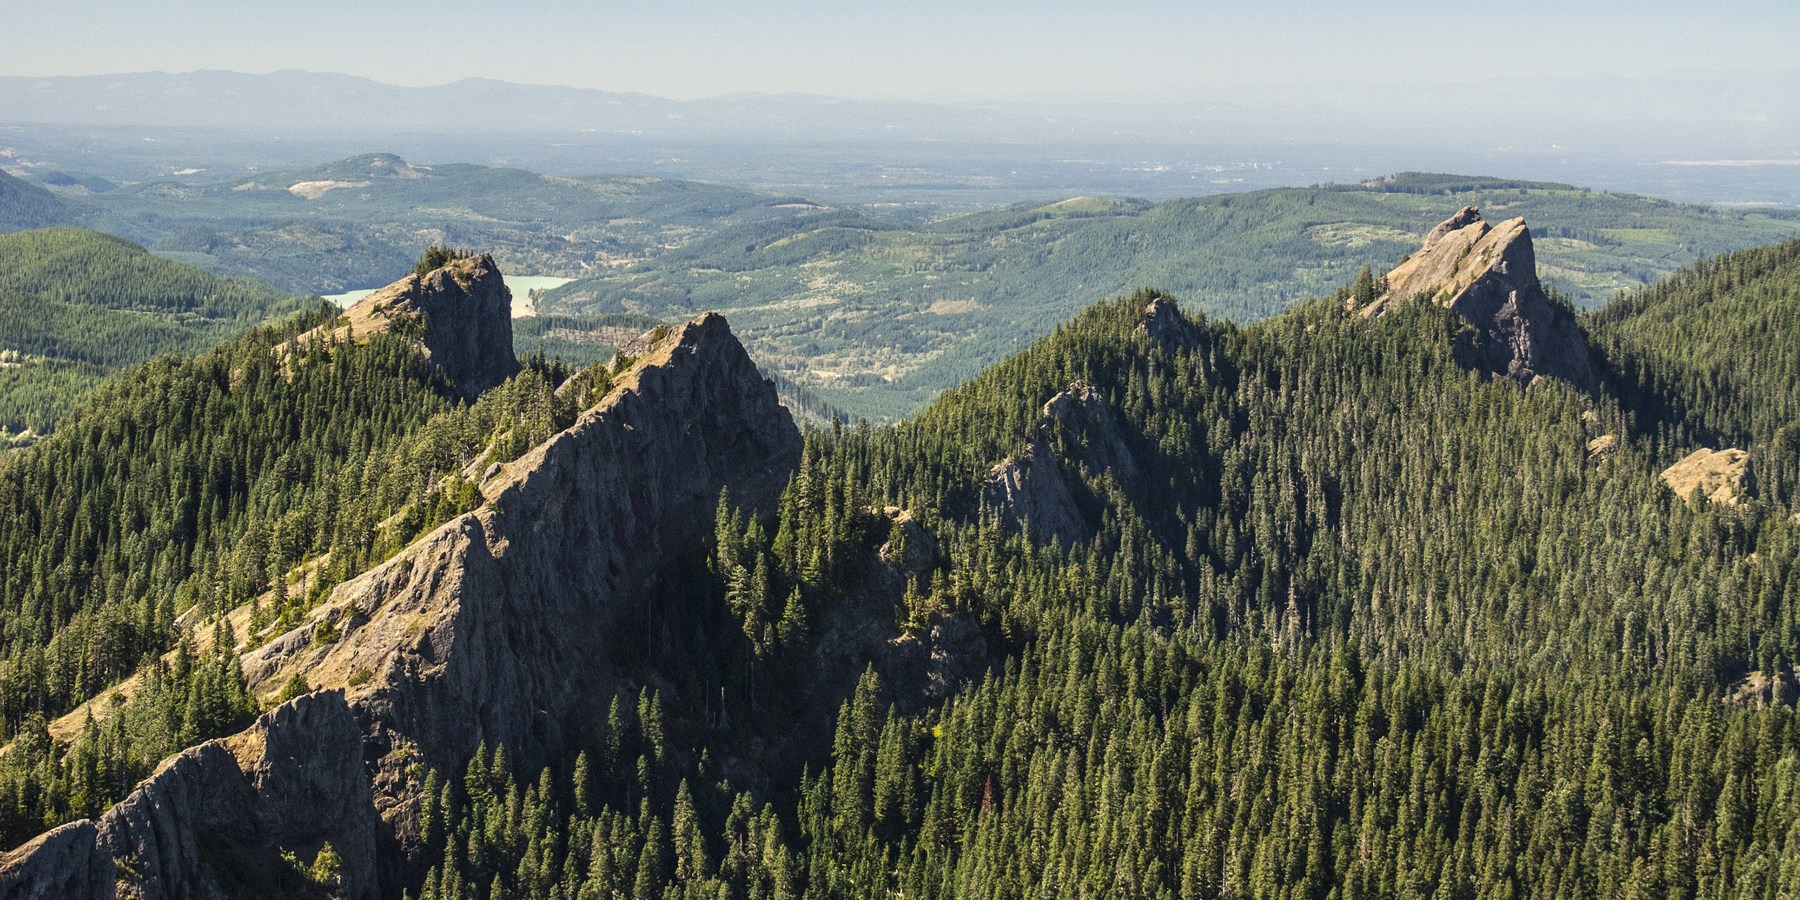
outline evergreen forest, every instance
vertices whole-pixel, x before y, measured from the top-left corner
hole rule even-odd
[[[1800,892],[1800,461],[1800,240],[1706,258],[1580,317],[1604,378],[1592,395],[1550,378],[1524,385],[1480,370],[1481,334],[1435,303],[1412,303],[1374,320],[1346,311],[1354,285],[1249,325],[1191,311],[1148,319],[1174,298],[1148,289],[1095,304],[895,425],[806,425],[799,464],[771,505],[720,495],[707,538],[676,560],[609,647],[619,688],[594,700],[593,740],[546,766],[524,767],[508,746],[484,747],[463,767],[425,771],[418,840],[382,887],[413,900],[651,897],[1283,898],[1782,897]],[[255,330],[208,353],[152,360],[95,392],[46,439],[0,459],[0,822],[9,844],[114,803],[170,752],[235,728],[308,684],[256,696],[230,651],[274,637],[338,584],[481,501],[468,473],[536,447],[609,392],[626,359],[576,368],[534,352],[515,379],[464,405],[412,345],[391,334],[335,343],[292,340],[335,314],[320,308]],[[1755,487],[1736,505],[1674,495],[1658,473],[1698,447],[1747,450]],[[1027,457],[1062,480],[1073,515],[1056,529],[1006,516],[987,487],[997,468]],[[292,857],[294,894],[327,897],[338,887],[338,853],[327,844]],[[836,674],[816,661],[850,621],[874,621],[887,639]],[[1080,416],[1051,415],[1063,396],[1083,397]]]
[[[74,228],[50,228],[0,235],[0,435],[49,432],[77,402],[109,376],[163,354],[193,354],[220,344],[254,324],[300,311],[303,302],[259,283],[220,277],[157,257],[120,239]]]

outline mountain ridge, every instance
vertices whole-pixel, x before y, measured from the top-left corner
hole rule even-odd
[[[1369,281],[1246,327],[1189,315],[1153,291],[1096,304],[898,426],[794,430],[721,318],[706,316],[635,345],[604,400],[510,463],[475,456],[462,471],[476,504],[335,589],[242,662],[255,691],[341,687],[356,715],[381,830],[338,854],[376,860],[383,896],[663,895],[973,893],[1008,885],[1052,896],[1078,883],[1201,897],[1275,885],[1301,893],[1385,896],[1404,879],[1428,893],[1495,886],[1580,894],[1762,894],[1794,882],[1782,868],[1800,806],[1774,786],[1800,759],[1780,690],[1759,706],[1735,687],[1779,676],[1800,648],[1795,609],[1793,373],[1793,342],[1794,246],[1715,260],[1628,306],[1669,310],[1715,343],[1684,360],[1689,344],[1623,313],[1584,318],[1606,377],[1589,393],[1551,378],[1529,389],[1482,362],[1482,322],[1441,303],[1396,301],[1365,318]],[[1659,482],[1661,465],[1689,453],[1700,423],[1748,435],[1764,482],[1740,504],[1688,504]],[[1078,528],[1049,536],[984,489],[996,465],[1028,453],[1067,488]],[[1781,326],[1753,341],[1712,321],[1713,292]],[[1695,416],[1723,355],[1756,388]],[[1453,259],[1491,233],[1461,214],[1428,243]],[[1451,287],[1498,276],[1516,294],[1528,273],[1485,262]],[[1516,852],[1548,843],[1586,848],[1570,857]]]

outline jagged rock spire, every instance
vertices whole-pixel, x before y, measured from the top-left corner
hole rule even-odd
[[[1386,291],[1358,311],[1365,317],[1378,316],[1403,303],[1426,299],[1455,311],[1483,334],[1484,364],[1494,372],[1526,383],[1538,376],[1558,377],[1584,390],[1594,390],[1597,379],[1583,331],[1568,310],[1552,302],[1538,280],[1530,231],[1521,217],[1490,226],[1473,206],[1464,208],[1432,230],[1419,250],[1386,275]]]

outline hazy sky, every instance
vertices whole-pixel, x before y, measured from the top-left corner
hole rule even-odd
[[[660,2],[418,2],[213,0],[111,2],[0,0],[0,75],[54,75],[213,68],[259,73],[289,68],[344,72],[404,85],[436,84],[473,76],[690,98],[744,91],[792,91],[885,98],[1005,97],[1150,99],[1203,93],[1217,86],[1325,81],[1476,81],[1516,72],[1534,75],[1646,74],[1669,69],[1795,69],[1792,44],[1800,34],[1800,2],[1790,0],[1512,0],[1503,3],[1274,0],[1259,2],[877,2],[805,0],[736,3],[671,0]]]

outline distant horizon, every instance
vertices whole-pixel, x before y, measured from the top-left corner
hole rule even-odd
[[[286,75],[354,79],[385,87],[425,90],[477,83],[631,96],[685,103],[751,98],[797,97],[869,103],[939,105],[994,103],[1057,106],[1146,106],[1177,105],[1219,100],[1236,91],[1301,91],[1328,88],[1335,91],[1358,88],[1389,90],[1415,87],[1468,88],[1519,83],[1519,76],[1482,73],[1480,77],[1459,79],[1357,78],[1223,83],[1168,92],[1120,91],[1078,92],[1055,96],[1038,91],[1003,93],[952,92],[900,95],[864,94],[796,89],[742,89],[687,96],[564,82],[520,80],[492,75],[471,74],[444,80],[394,80],[363,73],[330,69],[285,67],[257,70],[211,67],[176,67],[51,74],[10,71],[0,64],[0,77],[36,80],[68,80],[163,76],[176,77],[211,74],[265,78]],[[1800,66],[1703,68],[1672,66],[1638,73],[1536,74],[1524,80],[1539,83],[1549,81],[1640,82],[1693,77],[1791,78],[1795,88],[1800,88]]]
[[[976,5],[926,0],[905,7],[812,0],[779,0],[752,8],[695,0],[650,6],[553,0],[501,9],[468,0],[432,4],[326,0],[297,9],[197,0],[188,3],[18,0],[8,17],[9,39],[0,74],[39,77],[192,70],[335,72],[401,86],[435,86],[474,77],[691,100],[748,92],[812,94],[874,100],[1181,97],[1222,89],[1320,83],[1465,83],[1525,73],[1535,77],[1633,77],[1661,70],[1740,71],[1746,60],[1789,60],[1791,36],[1800,33],[1800,6],[1783,0],[1653,0],[1572,5],[1550,0],[1516,0],[1500,15],[1485,7],[1421,8],[1398,0],[1281,0],[1246,9],[1229,4],[1131,0],[1100,8],[1067,0],[998,0]],[[1793,65],[1754,70],[1794,72]]]

